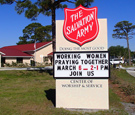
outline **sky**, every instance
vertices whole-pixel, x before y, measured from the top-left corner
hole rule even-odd
[[[118,22],[123,21],[128,21],[134,25],[135,25],[135,0],[95,0],[94,4],[93,2],[91,6],[92,7],[98,6],[98,18],[100,19],[105,18],[107,19],[108,43],[108,48],[112,46],[116,46],[118,45],[122,46],[126,48],[127,47],[127,43],[125,39],[118,39],[112,38],[113,30],[115,29],[114,27]],[[31,20],[26,18],[24,14],[24,13],[20,15],[15,11],[15,3],[11,5],[0,5],[0,48],[5,46],[16,45],[16,44],[19,40],[19,37],[24,35],[22,31],[25,27],[31,23],[36,22],[38,22],[42,24],[43,26],[51,24],[51,17],[40,15],[39,16],[36,21],[31,21]],[[64,10],[60,9],[56,10],[56,20],[64,20]],[[129,43],[131,51],[135,51],[135,34],[132,39],[129,40]],[[75,8],[74,4],[67,4],[68,6],[68,8]]]

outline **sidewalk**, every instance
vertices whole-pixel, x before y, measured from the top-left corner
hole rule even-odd
[[[6,67],[2,67],[1,66],[0,71],[13,70],[27,70],[27,68],[16,68]]]
[[[34,67],[24,68],[18,68],[6,67],[2,67],[1,66],[0,71],[13,70],[53,70],[53,66],[45,66],[47,67],[39,68]]]

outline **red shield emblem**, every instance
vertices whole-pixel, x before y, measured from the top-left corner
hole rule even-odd
[[[97,36],[99,32],[99,26],[97,16],[97,7],[90,8],[86,8],[80,5],[80,6],[74,9],[65,8],[64,10],[65,14],[65,18],[63,27],[63,31],[64,35],[68,40],[76,43],[80,45],[81,46],[85,43],[94,40]]]

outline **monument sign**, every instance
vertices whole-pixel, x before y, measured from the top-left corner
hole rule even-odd
[[[56,52],[54,52],[54,78],[56,78],[56,107],[59,108],[61,107],[66,108],[93,109],[109,109],[109,93],[108,88],[109,68],[109,55],[107,49],[107,20],[105,19],[97,19],[97,7],[91,8],[85,8],[82,6],[78,6],[80,7],[73,9],[69,9],[67,8],[63,11],[65,11],[65,20],[57,20],[56,23]]]

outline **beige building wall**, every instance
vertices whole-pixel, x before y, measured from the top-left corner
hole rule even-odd
[[[5,58],[5,63],[9,63],[12,64],[12,62],[16,62],[16,57],[11,58],[10,56],[9,58]]]
[[[26,63],[30,64],[30,58],[23,58],[23,63],[25,64]]]
[[[43,57],[48,57],[48,54],[52,52],[52,44],[49,45],[43,48],[38,50],[37,52],[36,50],[36,54],[34,52],[34,57],[36,55],[36,62],[43,63]],[[48,63],[50,63],[50,60],[48,60]]]
[[[6,63],[12,64],[12,62],[17,63],[17,58],[15,57],[11,57],[13,58],[9,57],[7,58],[6,56],[5,60],[5,64]],[[23,58],[23,63],[25,64],[26,63],[30,64],[30,58]]]

